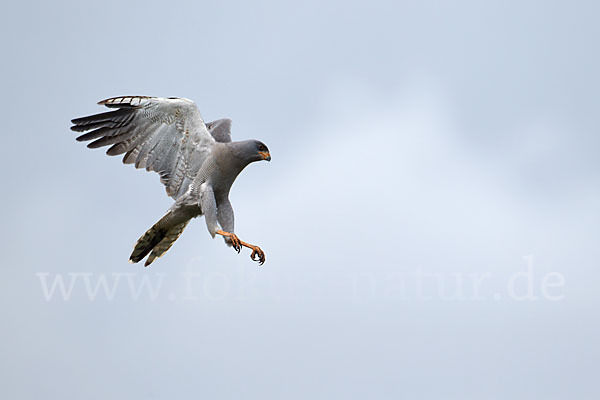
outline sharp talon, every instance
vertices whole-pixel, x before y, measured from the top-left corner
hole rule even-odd
[[[264,264],[265,260],[265,255],[261,248],[257,246],[252,248],[254,249],[253,250],[251,256],[250,256],[253,261],[259,262],[259,266],[260,265]]]
[[[239,239],[236,235],[232,234],[230,237],[231,242],[233,247],[236,252],[240,253],[241,249],[241,244]]]
[[[226,232],[219,230],[216,233],[227,237],[229,240],[233,248],[240,254],[242,247],[247,247],[253,250],[250,256],[253,261],[259,262],[259,266],[260,265],[264,264],[266,258],[264,253],[260,247],[241,241],[234,233]]]

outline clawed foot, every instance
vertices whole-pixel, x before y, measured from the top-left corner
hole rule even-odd
[[[264,264],[266,258],[263,250],[258,246],[247,243],[242,241],[233,233],[218,230],[216,233],[223,236],[227,237],[230,241],[233,248],[239,253],[240,253],[242,247],[247,247],[253,250],[250,256],[253,261],[259,262],[259,266],[260,265]]]
[[[265,260],[265,254],[260,247],[256,246],[253,246],[252,249],[253,250],[250,257],[254,261],[255,261],[259,262],[259,266],[260,265],[264,264]],[[256,256],[257,258],[254,257]]]
[[[240,253],[242,247],[241,242],[238,237],[234,234],[230,234],[230,236],[228,237],[234,250]]]

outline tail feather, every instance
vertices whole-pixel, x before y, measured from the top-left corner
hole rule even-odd
[[[189,221],[189,220],[173,226],[165,226],[167,215],[155,224],[139,238],[130,257],[130,262],[135,263],[140,261],[150,254],[145,263],[145,267],[149,265],[157,258],[163,255],[169,249],[182,233]]]
[[[156,258],[160,257],[167,252],[177,239],[179,238],[189,221],[187,221],[176,225],[169,230],[158,244],[154,246],[149,256],[145,263],[145,266],[149,266]]]

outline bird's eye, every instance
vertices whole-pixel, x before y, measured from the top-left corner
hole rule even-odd
[[[262,145],[259,145],[259,151],[266,151],[266,147]]]

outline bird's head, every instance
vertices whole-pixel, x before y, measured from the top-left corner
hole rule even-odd
[[[265,144],[257,140],[245,140],[247,141],[237,142],[236,145],[236,152],[238,157],[242,159],[244,163],[248,163],[265,160],[270,162],[271,158],[269,150]]]
[[[271,156],[269,150],[265,144],[259,141],[254,141],[256,147],[257,153],[260,158],[258,161],[262,160],[271,161]]]

